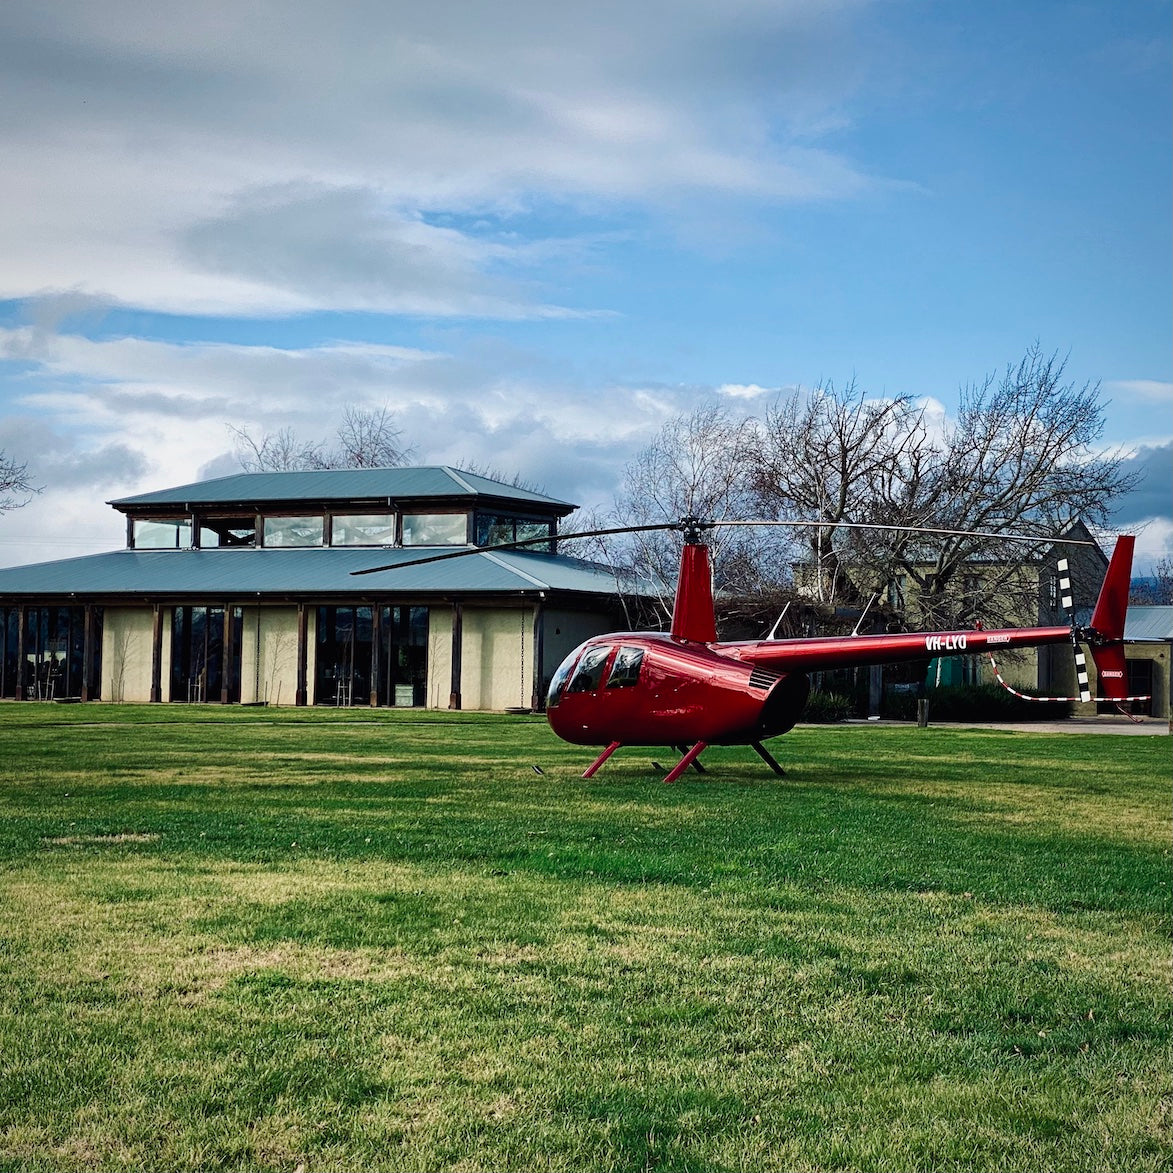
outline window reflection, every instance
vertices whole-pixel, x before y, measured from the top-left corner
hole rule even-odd
[[[396,536],[395,527],[395,516],[392,512],[384,514],[336,514],[332,520],[332,544],[336,546],[357,546],[394,545]]]
[[[265,517],[263,525],[263,542],[266,547],[300,547],[322,545],[324,537],[324,518],[320,516],[300,516],[296,517]]]
[[[467,515],[463,513],[455,514],[405,514],[403,518],[403,545],[464,545],[467,541]]]
[[[643,649],[634,647],[621,647],[618,652],[606,685],[607,689],[635,686],[638,682],[640,669],[644,654]]]
[[[547,708],[555,708],[560,701],[565,690],[568,678],[575,663],[576,655],[572,653],[561,664],[552,678],[548,693],[547,702]]]
[[[595,647],[587,650],[583,655],[568,688],[568,693],[592,692],[598,689],[606,661],[612,649],[608,647]]]
[[[554,533],[554,522],[547,520],[537,521],[504,514],[494,514],[477,512],[475,525],[476,545],[486,546],[538,538],[552,537]],[[551,546],[542,542],[526,548],[538,552],[552,552]]]
[[[137,549],[168,549],[187,548],[191,547],[192,526],[189,518],[182,519],[136,519],[133,523],[133,546]]]

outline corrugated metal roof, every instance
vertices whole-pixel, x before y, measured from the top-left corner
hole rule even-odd
[[[452,497],[495,497],[571,510],[574,504],[447,466],[424,466],[407,468],[315,470],[309,471],[241,473],[149,492],[107,502],[116,507],[165,504],[208,505],[270,501],[338,501],[354,499]]]
[[[1160,642],[1173,640],[1173,606],[1163,605],[1130,605],[1127,610],[1124,637],[1126,641],[1141,642]]]
[[[215,598],[276,595],[470,594],[545,590],[571,593],[614,594],[618,590],[614,574],[607,567],[562,556],[518,552],[472,553],[468,557],[354,577],[351,572],[373,566],[408,562],[439,550],[416,548],[314,548],[296,549],[124,550],[0,570],[0,597],[32,599],[53,596],[99,597],[204,596]]]

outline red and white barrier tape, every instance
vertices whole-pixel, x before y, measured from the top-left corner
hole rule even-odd
[[[1129,696],[1117,698],[1099,697],[1090,697],[1090,690],[1085,697],[1081,686],[1081,697],[1050,697],[1032,696],[1019,692],[1006,682],[1001,674],[993,655],[986,652],[997,680],[1002,687],[1018,698],[1029,701],[1052,702],[1065,702],[1074,703],[1082,701],[1086,702],[1121,704],[1128,702],[1152,700],[1151,696]],[[1086,667],[1083,673],[1086,680]]]

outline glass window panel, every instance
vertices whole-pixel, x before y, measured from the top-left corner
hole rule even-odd
[[[493,545],[513,540],[513,519],[493,514],[477,514],[476,521],[476,545],[480,546]]]
[[[547,708],[555,708],[560,701],[566,686],[569,675],[575,663],[575,657],[573,654],[565,659],[556,671],[551,681],[547,699]]]
[[[339,546],[394,545],[396,536],[396,519],[393,513],[385,514],[345,514],[335,515],[332,520],[332,545]]]
[[[267,547],[297,547],[322,545],[324,536],[324,518],[320,516],[298,516],[294,517],[265,517],[263,525],[263,544]]]
[[[598,689],[606,661],[612,649],[608,647],[595,647],[587,650],[582,656],[568,689],[568,693],[592,692]]]
[[[133,524],[134,545],[136,549],[165,549],[188,548],[191,544],[191,523],[189,519],[169,520],[158,520],[136,519]]]
[[[403,518],[403,545],[464,545],[467,540],[467,515],[463,513],[456,514],[405,514]]]
[[[507,515],[479,513],[476,516],[476,545],[483,546],[544,537],[553,535],[553,523],[549,521],[538,521]],[[549,552],[549,546],[535,545],[526,549]]]
[[[549,522],[529,522],[517,521],[516,526],[516,537],[518,541],[543,537],[552,536],[554,526]],[[550,544],[536,543],[523,549],[533,552],[552,552]]]
[[[255,523],[246,517],[229,517],[217,518],[203,518],[200,529],[200,547],[250,547],[256,545],[256,532]]]
[[[644,654],[642,648],[622,647],[618,652],[606,685],[607,689],[635,686],[638,682],[640,668]]]

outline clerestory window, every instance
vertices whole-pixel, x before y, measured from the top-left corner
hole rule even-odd
[[[263,543],[265,547],[301,547],[322,545],[324,538],[324,518],[320,516],[311,516],[265,517],[263,524]]]
[[[404,514],[403,519],[402,542],[404,546],[433,545],[439,546],[462,545],[467,544],[468,520],[466,513],[437,514]]]
[[[332,519],[331,544],[335,546],[390,546],[395,544],[396,536],[396,517],[394,513],[380,514],[335,514]]]
[[[133,545],[135,549],[178,549],[189,548],[192,543],[192,526],[190,518],[177,519],[135,519],[133,523]]]

